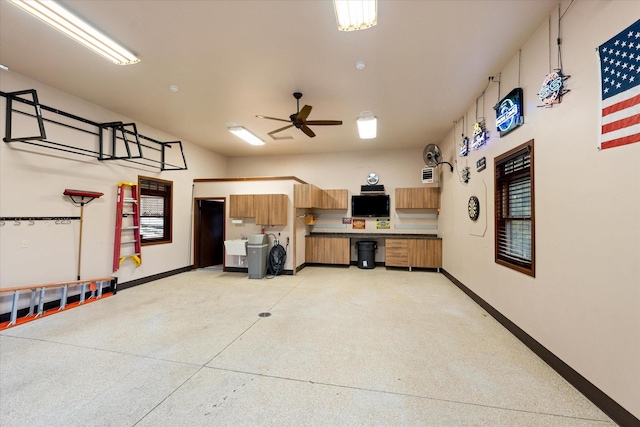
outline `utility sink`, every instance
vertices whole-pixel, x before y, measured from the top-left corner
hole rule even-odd
[[[228,255],[245,256],[247,255],[247,239],[234,239],[236,240],[231,240],[223,241]]]

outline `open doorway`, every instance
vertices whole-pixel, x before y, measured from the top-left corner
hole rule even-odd
[[[201,268],[217,266],[224,270],[224,246],[225,224],[225,198],[215,199],[206,199],[196,198],[194,201],[194,268]]]

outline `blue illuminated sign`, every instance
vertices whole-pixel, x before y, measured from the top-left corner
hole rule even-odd
[[[469,149],[469,138],[467,137],[463,137],[460,147],[460,156],[463,157],[468,155]]]
[[[522,109],[522,104],[523,92],[521,88],[517,88],[513,90],[494,107],[496,111],[496,127],[501,137],[523,124],[524,120]]]

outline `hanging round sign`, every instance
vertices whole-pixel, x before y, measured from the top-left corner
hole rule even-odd
[[[546,105],[550,105],[554,103],[561,96],[563,87],[563,77],[557,72],[553,72],[547,75],[541,87],[541,89],[538,95],[541,101]]]

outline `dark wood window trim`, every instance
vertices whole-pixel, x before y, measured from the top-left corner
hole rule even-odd
[[[173,194],[173,182],[152,177],[138,176],[138,185],[140,208],[141,242],[141,246],[170,243],[172,242]],[[150,238],[144,236],[145,226],[145,218],[156,218],[157,221],[161,221],[161,225],[160,229],[161,235],[155,235]],[[156,212],[155,215],[146,215],[143,198],[146,196],[153,197],[159,200],[159,206],[160,213]]]
[[[499,156],[494,159],[495,233],[495,262],[499,264],[531,276],[535,278],[535,212],[534,169],[534,140],[531,140]]]

